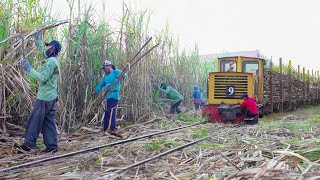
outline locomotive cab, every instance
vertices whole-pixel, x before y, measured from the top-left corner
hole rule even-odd
[[[256,98],[258,107],[262,110],[263,92],[263,74],[264,60],[259,58],[247,57],[237,56],[239,57],[226,57],[218,58],[218,72],[210,72],[208,77],[207,90],[208,104],[203,106],[203,116],[208,118],[210,122],[229,123],[233,123],[240,124],[244,122],[245,115],[240,108],[231,108],[232,106],[237,105],[243,102],[242,97],[242,93],[247,93],[249,97]]]

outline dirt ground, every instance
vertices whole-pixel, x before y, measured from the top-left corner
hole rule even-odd
[[[295,112],[281,113],[276,113],[260,119],[259,124],[251,126],[244,126],[217,124],[209,123],[173,132],[169,134],[155,136],[149,138],[110,147],[103,148],[97,151],[42,163],[6,172],[0,174],[0,178],[17,179],[199,179],[203,180],[212,179],[320,179],[320,106],[311,106],[307,108],[299,109]],[[52,154],[42,154],[37,150],[27,153],[18,153],[13,146],[13,142],[22,142],[22,136],[12,138],[9,133],[1,135],[0,169],[23,163],[105,144],[120,140],[117,138],[102,134],[92,127],[80,129],[76,134],[59,134],[59,152]],[[170,118],[156,117],[146,124],[133,125],[126,128],[121,128],[121,133],[128,138],[172,128],[187,124],[192,124],[202,120],[187,113]],[[207,140],[139,166],[119,173],[115,171],[163,152],[206,136],[208,136]],[[44,148],[41,137],[38,142],[39,149]]]

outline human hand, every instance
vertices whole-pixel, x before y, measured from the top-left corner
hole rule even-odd
[[[27,59],[26,58],[23,62],[22,67],[27,71],[31,71],[32,68]]]
[[[241,106],[239,105],[233,105],[235,106],[231,106],[231,108],[236,108]]]
[[[40,30],[36,30],[35,37],[36,40],[40,40]]]
[[[123,75],[122,73],[118,76],[119,80],[123,80],[124,76],[124,73]]]

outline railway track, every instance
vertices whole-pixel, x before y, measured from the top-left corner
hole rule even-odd
[[[5,173],[13,170],[30,166],[46,162],[53,161],[59,159],[65,158],[77,155],[91,152],[96,151],[102,148],[109,147],[113,146],[127,143],[142,139],[147,138],[158,135],[162,135],[166,134],[183,129],[191,127],[194,127],[203,124],[207,123],[205,122],[199,122],[201,123],[197,123],[167,130],[135,137],[128,139],[118,141],[102,145],[73,152],[63,154],[54,156],[29,162],[24,163],[6,168],[2,169],[0,169],[0,177]],[[159,156],[154,157],[150,158],[145,161],[138,163],[145,163],[165,155],[170,154],[170,153],[184,148],[192,145],[201,141],[205,140],[207,138],[202,138],[202,139],[194,141],[170,150],[168,152],[159,154]],[[135,164],[133,165],[126,168],[128,169],[142,164]],[[122,169],[118,171],[120,172],[124,171],[127,169]]]

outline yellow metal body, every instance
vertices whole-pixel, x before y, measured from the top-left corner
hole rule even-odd
[[[252,97],[254,96],[254,92],[253,90],[254,86],[253,79],[253,74],[249,73],[226,72],[211,72],[210,74],[209,72],[208,91],[208,103],[211,104],[237,104],[242,102],[243,101],[241,97],[243,93],[248,93],[248,96]],[[234,92],[235,90],[234,96],[230,97],[227,97],[228,89],[227,87],[234,87]]]
[[[208,104],[237,104],[243,101],[241,97],[243,93],[248,93],[248,96],[256,98],[259,102],[263,102],[263,73],[264,61],[263,59],[247,57],[226,57],[218,59],[218,68],[219,72],[213,72],[209,73],[208,86]]]

